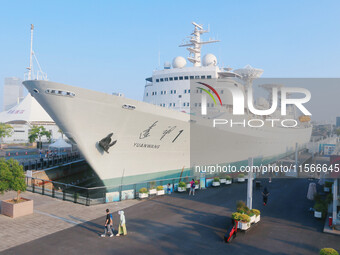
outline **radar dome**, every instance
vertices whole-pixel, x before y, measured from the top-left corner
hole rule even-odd
[[[164,69],[170,69],[171,67],[171,63],[167,61],[164,63]]]
[[[208,53],[210,54],[207,54],[203,57],[202,62],[203,66],[216,66],[217,64],[217,59],[215,55]]]
[[[181,57],[182,56],[178,56],[174,58],[172,64],[173,68],[182,68],[186,66],[186,62],[185,58]]]

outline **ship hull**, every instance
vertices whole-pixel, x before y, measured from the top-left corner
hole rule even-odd
[[[123,183],[133,183],[156,179],[164,179],[178,176],[181,172],[188,175],[193,173],[193,165],[220,163],[230,163],[236,165],[245,163],[250,156],[258,159],[257,163],[262,163],[292,152],[295,148],[295,142],[301,146],[309,141],[311,128],[307,128],[291,130],[280,128],[271,129],[267,132],[256,129],[249,130],[221,128],[217,129],[209,127],[209,123],[193,124],[189,114],[184,113],[151,104],[130,99],[48,81],[25,81],[24,84],[29,91],[70,139],[75,141],[86,160],[95,171],[105,185],[115,185]],[[99,143],[104,139],[109,147],[106,152]],[[71,97],[57,91],[69,92]],[[203,150],[199,150],[203,143],[205,145]],[[213,149],[220,153],[211,153]],[[210,134],[205,136],[199,134]]]

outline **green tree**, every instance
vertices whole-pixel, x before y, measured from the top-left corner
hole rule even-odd
[[[25,175],[23,169],[23,168],[19,163],[19,162],[11,158],[11,159],[7,160],[3,159],[0,159],[0,192],[2,193],[5,191],[12,190],[17,192],[17,196],[16,200],[19,201],[20,199],[20,192],[24,191],[26,190]]]
[[[337,136],[340,136],[340,128],[337,128],[335,132],[336,132]]]
[[[51,132],[47,131],[44,126],[39,126],[33,125],[30,131],[29,130],[29,135],[28,137],[30,142],[32,143],[36,141],[37,141],[41,142],[41,138],[44,136],[46,136],[49,141],[51,138]]]
[[[12,178],[12,174],[6,161],[4,158],[0,158],[0,193],[2,194],[6,191],[10,190],[10,183]]]
[[[63,139],[64,132],[60,129],[59,128],[58,132],[61,133],[62,139]]]
[[[13,131],[13,127],[11,125],[3,123],[0,123],[0,145],[3,141],[3,138],[8,137],[10,137],[12,135]]]

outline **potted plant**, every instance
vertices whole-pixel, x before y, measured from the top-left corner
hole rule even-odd
[[[157,192],[156,188],[155,185],[156,187],[156,182],[155,181],[151,181],[150,184],[149,195],[155,195]]]
[[[141,188],[139,191],[139,198],[141,199],[149,197],[148,196],[148,192],[147,188]]]
[[[246,230],[250,228],[251,224],[250,223],[250,217],[246,214],[240,214],[239,219],[240,221],[238,223],[238,228],[242,230]]]
[[[327,211],[327,206],[326,206],[324,201],[320,200],[322,201],[317,201],[314,206],[314,217],[317,218],[321,219],[322,218],[326,215]]]
[[[250,210],[246,213],[250,218],[250,224],[255,223],[256,217],[256,215]]]
[[[186,190],[186,183],[184,182],[179,182],[177,191],[180,192],[185,192]]]
[[[2,201],[1,206],[1,213],[10,217],[15,218],[21,216],[27,215],[33,213],[33,200],[27,199],[20,196],[21,191],[26,191],[25,175],[22,167],[18,161],[11,159],[7,160],[3,159],[0,159],[0,193],[7,191],[12,190],[17,192],[17,197],[12,199]]]
[[[326,181],[324,185],[324,192],[330,192],[330,190],[332,186],[333,182],[330,182]]]
[[[245,175],[242,173],[238,175],[237,181],[240,182],[245,182]]]
[[[339,253],[337,251],[332,248],[324,248],[320,250],[319,254],[322,255],[339,255]]]
[[[217,177],[216,176],[213,180],[212,185],[213,186],[215,187],[220,186],[220,179]]]
[[[221,174],[220,183],[223,184],[221,183],[226,183],[226,176],[224,173],[222,176]]]
[[[226,183],[224,184],[230,185],[232,183],[232,179],[230,175],[227,175],[226,178]]]
[[[199,184],[198,180],[195,180],[195,189],[199,189]]]
[[[251,209],[251,212],[255,215],[255,219],[254,223],[258,223],[260,220],[260,211],[256,209]]]
[[[165,194],[164,187],[162,186],[157,186],[157,195],[164,195]]]

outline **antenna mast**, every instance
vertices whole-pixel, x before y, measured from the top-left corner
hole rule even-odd
[[[32,79],[32,75],[33,61],[33,34],[34,26],[35,25],[31,24],[31,38],[30,53],[30,64],[28,70],[28,80],[31,80]]]
[[[43,72],[35,54],[33,50],[33,36],[34,26],[35,25],[31,24],[31,35],[30,54],[30,62],[29,67],[27,67],[28,72],[23,76],[25,76],[25,80],[32,80],[34,79],[47,80],[47,76],[46,73]],[[34,72],[33,61],[35,60],[37,65],[38,65],[39,70],[37,72],[35,77]]]
[[[190,38],[189,42],[184,44],[179,45],[179,47],[181,47],[192,46],[187,48],[187,49],[190,53],[189,52],[189,56],[187,59],[195,65],[193,66],[201,66],[201,45],[206,44],[218,42],[220,41],[218,40],[201,41],[201,34],[209,32],[209,31],[203,29],[203,26],[198,24],[194,22],[191,23],[195,26],[195,28],[193,32],[189,38]]]

